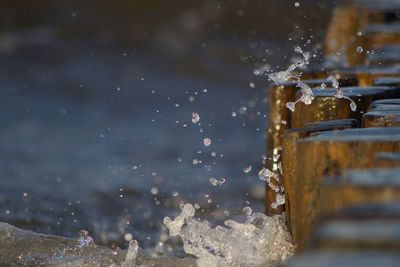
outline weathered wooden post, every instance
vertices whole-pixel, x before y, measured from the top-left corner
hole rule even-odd
[[[391,168],[400,167],[400,153],[395,153],[384,152],[380,153],[377,153],[375,156],[376,162],[376,166],[380,168]]]
[[[351,98],[356,105],[355,110],[352,110],[351,103],[348,99],[334,97],[337,91],[335,88],[330,88],[318,90],[313,90],[314,96],[315,98],[311,104],[307,105],[301,102],[296,106],[296,110],[292,113],[291,120],[292,127],[298,128],[303,127],[306,123],[310,122],[328,120],[345,119],[354,118],[361,124],[362,113],[366,112],[371,102],[377,99],[381,99],[387,97],[393,89],[389,87],[366,87],[362,88],[358,87],[345,87],[341,89],[345,96]]]
[[[368,53],[366,56],[365,60],[365,64],[369,66],[392,66],[400,62],[400,45],[391,45],[387,46],[384,46],[374,50],[368,51]]]
[[[343,67],[355,66],[363,62],[364,58],[364,54],[360,53],[357,53],[357,47],[363,44],[364,40],[363,36],[358,33],[363,31],[367,25],[372,21],[376,22],[384,20],[381,14],[373,14],[371,12],[356,5],[351,5],[347,6],[342,6],[335,9],[326,35],[325,48],[325,56],[329,64],[334,65],[339,65]]]
[[[362,87],[370,86],[374,84],[374,80],[378,78],[385,77],[396,77],[400,76],[400,69],[394,66],[385,66],[381,67],[366,67],[358,69],[355,72],[358,81],[358,85]]]
[[[268,113],[269,115],[267,141],[267,160],[266,167],[273,172],[278,172],[278,163],[280,160],[283,134],[284,130],[291,128],[291,111],[286,107],[286,103],[295,101],[296,93],[301,89],[297,86],[297,82],[287,82],[277,85],[271,85],[268,94]],[[283,206],[279,206],[278,208],[272,208],[271,205],[275,200],[276,196],[276,192],[267,188],[266,207],[266,211],[268,215],[278,214],[283,211]],[[328,86],[332,86],[332,81],[326,80],[306,80],[302,82],[312,88],[321,86],[322,83]],[[353,81],[339,79],[339,85],[345,85],[350,83]]]
[[[325,131],[334,131],[354,128],[357,127],[357,121],[352,119],[346,119],[344,120],[340,120],[324,121],[308,124],[303,128],[295,128],[289,129],[284,132],[283,141],[282,161],[283,173],[283,180],[285,189],[286,197],[285,209],[287,218],[287,222],[293,235],[296,233],[296,193],[296,182],[295,178],[296,162],[298,154],[297,152],[296,145],[299,140]]]
[[[366,27],[364,31],[365,39],[365,44],[367,49],[377,49],[389,45],[396,45],[400,44],[400,24],[397,22],[393,23],[376,23],[370,24]]]
[[[400,77],[379,77],[381,78],[377,78],[373,81],[373,85],[376,86],[389,86],[393,87],[400,88]],[[399,47],[399,54],[400,52],[400,45]]]
[[[296,240],[301,250],[303,243],[310,233],[310,228],[319,217],[320,207],[320,186],[323,179],[328,176],[339,175],[345,170],[355,168],[373,168],[375,163],[375,158],[374,154],[380,152],[396,152],[400,151],[400,128],[396,127],[390,128],[370,128],[354,129],[332,132],[323,132],[316,136],[300,140],[297,145],[297,154],[302,156],[297,158],[295,180],[296,178]]]
[[[400,169],[396,168],[391,168],[387,169],[352,170],[343,173],[339,176],[324,178],[321,185],[319,199],[321,210],[321,216],[331,215],[343,208],[348,207],[355,206],[359,204],[389,202],[400,201]]]
[[[317,227],[312,236],[307,247],[308,249],[321,250],[355,250],[367,250],[400,251],[400,219],[396,220],[379,219],[357,220],[353,220],[350,218],[346,220],[336,220],[334,219],[326,222]]]
[[[375,110],[375,109],[366,113],[362,116],[362,123],[363,127],[399,127],[400,125],[400,106],[398,106],[397,110]]]

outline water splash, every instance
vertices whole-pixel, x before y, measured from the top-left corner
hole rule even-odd
[[[138,254],[139,246],[138,242],[135,240],[131,240],[129,243],[128,249],[124,262],[122,263],[122,267],[135,267],[136,265],[136,259]]]
[[[310,105],[314,99],[314,95],[311,87],[301,81],[301,74],[296,73],[295,70],[300,67],[304,67],[309,64],[309,59],[311,58],[311,54],[309,52],[305,52],[299,47],[295,47],[294,51],[303,55],[303,59],[289,66],[287,70],[277,72],[269,74],[268,77],[278,85],[283,83],[294,79],[296,82],[296,87],[301,88],[301,97],[295,101],[286,103],[286,107],[293,112],[295,111],[295,107],[298,102],[302,102],[306,105]],[[336,88],[336,92],[334,96],[337,98],[341,98],[346,99],[350,101],[350,107],[352,111],[356,111],[357,107],[356,103],[349,97],[345,96],[343,92],[339,87],[339,81],[333,76],[331,75],[326,79],[331,82],[333,88]],[[327,87],[325,83],[321,83],[317,88],[325,89]]]
[[[89,232],[86,230],[83,229],[79,231],[78,246],[80,248],[86,247],[92,245],[94,245],[94,241],[92,237],[89,236]]]
[[[333,86],[336,90],[335,97],[340,99],[341,98],[346,99],[350,101],[350,108],[353,112],[356,111],[357,107],[356,103],[349,97],[345,96],[343,91],[340,89],[338,80],[333,76],[331,75],[326,79],[332,82],[332,88]]]
[[[210,183],[214,186],[218,186],[219,184],[219,186],[225,183],[226,179],[224,178],[217,179],[213,177],[209,178]]]
[[[285,192],[284,187],[282,184],[281,177],[282,176],[277,173],[270,170],[264,167],[260,170],[259,175],[259,179],[266,182],[269,188],[275,192],[276,193],[276,197],[275,201],[271,204],[271,207],[275,209],[279,206],[285,204]],[[282,170],[279,167],[278,170]]]
[[[297,53],[301,54],[303,58],[303,59],[300,60],[292,64],[285,70],[272,73],[268,74],[268,78],[275,82],[278,85],[283,83],[294,79],[295,80],[300,81],[301,74],[297,73],[296,74],[296,69],[304,67],[309,64],[309,60],[311,56],[312,55],[308,52],[303,52],[301,48],[298,46],[293,50]]]
[[[183,206],[181,214],[173,220],[167,217],[163,220],[169,230],[171,236],[180,236],[184,245],[184,251],[188,254],[194,255],[197,259],[197,264],[199,267],[222,266],[275,266],[286,263],[293,253],[293,246],[291,243],[291,238],[286,228],[283,216],[279,215],[269,217],[261,213],[252,213],[251,209],[246,209],[247,219],[242,223],[232,220],[225,221],[225,226],[217,226],[213,229],[207,220],[204,221],[194,218],[195,210],[191,204],[188,203]]]

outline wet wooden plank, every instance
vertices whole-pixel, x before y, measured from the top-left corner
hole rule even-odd
[[[271,85],[268,94],[268,112],[269,116],[268,122],[267,145],[267,158],[266,167],[274,172],[278,171],[277,159],[281,153],[279,148],[282,146],[282,137],[284,130],[285,130],[291,127],[291,111],[286,107],[286,103],[294,101],[297,93],[300,89],[297,85],[297,82],[287,82],[277,85]],[[275,209],[270,206],[275,200],[276,192],[267,188],[266,195],[266,212],[268,215],[279,214],[283,211],[283,206]],[[332,86],[332,81],[326,80],[304,80],[303,83],[306,84],[312,88],[318,87],[324,84],[328,86]],[[339,85],[347,85],[350,81],[345,80],[343,81],[339,79]]]
[[[381,77],[374,79],[373,84],[375,86],[393,86],[399,88],[400,88],[400,77]],[[400,52],[400,46],[399,48],[399,54]]]
[[[339,176],[324,178],[321,185],[320,192],[320,196],[319,200],[321,209],[321,216],[325,216],[333,214],[339,210],[348,207],[355,206],[360,204],[390,202],[400,201],[400,168],[391,168],[389,169],[352,170],[345,172]]]
[[[395,97],[393,91],[398,91],[390,87],[343,87],[341,89],[345,96],[349,97],[357,104],[357,108],[354,112],[351,109],[349,100],[335,97],[336,89],[334,88],[329,88],[321,90],[313,90],[314,96],[315,97],[313,101],[310,105],[306,105],[300,102],[296,105],[296,110],[291,115],[291,126],[297,128],[303,127],[306,123],[310,122],[327,120],[346,119],[352,118],[357,120],[361,125],[362,114],[367,111],[369,106],[374,100],[391,97]]]
[[[296,182],[295,178],[296,160],[297,155],[296,150],[296,145],[299,140],[322,132],[349,129],[357,127],[357,121],[352,119],[347,119],[343,120],[337,120],[308,123],[304,128],[297,128],[289,129],[284,132],[283,141],[282,161],[283,173],[283,179],[286,197],[285,210],[289,227],[293,235],[296,233],[296,212],[296,189]]]
[[[314,232],[308,245],[308,249],[321,250],[343,249],[346,250],[367,250],[400,251],[400,220],[371,219],[367,220],[349,220],[332,220],[320,225]]]
[[[378,153],[375,155],[376,163],[377,167],[384,168],[389,168],[400,167],[400,153],[396,153],[382,152],[383,153]]]
[[[363,31],[367,25],[371,22],[383,21],[383,17],[379,14],[374,15],[366,9],[360,8],[360,5],[348,5],[344,6],[340,6],[334,9],[331,21],[328,28],[324,45],[324,50],[326,61],[329,65],[336,65],[344,67],[349,67],[357,65],[364,61],[364,54],[356,52],[357,47],[363,44],[364,38],[356,33]]]
[[[369,127],[399,127],[400,125],[400,106],[397,107],[397,109],[390,110],[386,110],[390,107],[386,106],[381,106],[377,108],[362,115],[362,126],[366,128]],[[380,109],[387,109],[385,110],[378,110]]]
[[[297,157],[295,178],[296,182],[296,240],[301,250],[304,241],[308,236],[311,228],[320,215],[320,193],[321,181],[326,177],[335,175],[339,175],[344,171],[349,169],[358,168],[366,169],[375,167],[375,154],[381,152],[400,152],[400,128],[396,127],[389,128],[370,128],[354,129],[332,132],[323,132],[316,136],[300,140],[297,145],[297,155],[301,155],[301,157]]]
[[[387,23],[371,24],[366,27],[364,31],[365,39],[365,45],[367,49],[377,49],[389,45],[395,45],[400,44],[400,23],[396,21],[397,22]]]
[[[396,77],[400,76],[400,70],[397,65],[390,66],[372,67],[362,67],[354,69],[355,74],[357,78],[358,84],[358,86],[365,87],[373,85],[375,80],[378,78],[389,77]]]
[[[396,221],[400,220],[400,202],[396,201],[394,202],[368,203],[358,204],[354,206],[345,207],[330,215],[324,216],[323,220],[329,221],[330,220],[358,220],[363,221],[371,219],[397,220]]]
[[[367,53],[365,59],[365,64],[369,65],[370,66],[388,66],[396,64],[400,62],[400,46],[398,45],[391,45],[389,46],[384,46],[374,50]]]

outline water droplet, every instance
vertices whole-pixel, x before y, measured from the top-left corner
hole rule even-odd
[[[252,167],[253,166],[249,165],[245,167],[245,169],[244,167],[242,171],[247,174],[248,173],[250,173],[252,169]]]
[[[250,216],[252,213],[252,208],[248,206],[247,206],[243,208],[242,211],[242,212],[248,216]]]
[[[247,112],[247,107],[243,106],[239,108],[239,112],[242,116],[243,115]]]
[[[130,233],[126,233],[124,236],[125,241],[129,242],[130,241],[133,239],[133,235]]]
[[[210,146],[212,142],[210,138],[204,138],[203,143],[205,147],[206,145],[206,147]]]
[[[255,86],[254,82],[250,82],[249,85],[251,88],[255,88]]]
[[[295,2],[294,5],[295,7],[299,7],[300,5],[300,3],[299,2]]]
[[[360,46],[359,45],[356,49],[357,54],[358,53],[362,53],[363,52],[363,48]]]
[[[158,194],[159,191],[157,187],[152,187],[150,191],[152,195],[153,194],[154,195]]]
[[[287,104],[286,102],[286,107],[293,112],[295,111],[295,102],[288,102]]]
[[[262,168],[259,173],[259,178],[260,180],[269,182],[271,179],[271,178],[275,176],[276,174],[271,171],[270,170],[266,168]]]
[[[353,112],[356,111],[357,107],[356,103],[352,100],[351,99],[350,106],[350,107]]]
[[[330,75],[327,79],[327,80],[332,82],[332,87],[336,88],[337,90],[339,87],[339,83],[338,81],[334,76]]]
[[[223,185],[221,184],[225,183],[226,179],[224,178],[217,179],[213,177],[211,177],[210,179],[209,177],[209,182],[214,186]]]
[[[196,123],[200,121],[200,117],[198,113],[192,112],[192,123]]]

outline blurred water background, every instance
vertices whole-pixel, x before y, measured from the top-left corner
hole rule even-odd
[[[201,208],[197,214],[215,223],[240,215],[243,206],[251,206],[255,212],[264,210],[264,183],[257,178],[265,148],[267,77],[253,74],[255,69],[271,68],[275,70],[286,67],[294,53],[294,45],[306,45],[308,50],[319,48],[331,11],[331,1],[292,1],[270,0],[260,1],[205,1],[189,0],[167,1],[129,0],[113,1],[14,1],[1,1],[0,18],[0,121],[1,127],[0,150],[0,219],[22,228],[52,234],[74,237],[81,228],[87,229],[98,243],[125,245],[131,234],[144,247],[153,247],[160,240],[166,240],[161,218],[176,215],[182,202],[198,203]],[[225,178],[226,182],[220,186],[210,184],[209,177]],[[201,118],[198,124],[191,123],[192,112],[197,112]],[[213,143],[206,148],[202,140],[208,136]],[[242,169],[250,165],[253,171],[246,173]]]

